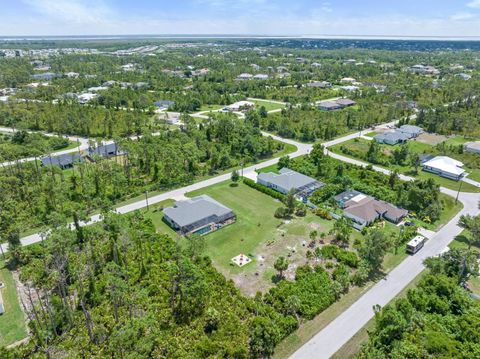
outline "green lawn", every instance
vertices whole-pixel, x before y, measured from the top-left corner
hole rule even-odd
[[[408,165],[401,166],[399,165],[391,165],[387,166],[375,165],[377,166],[392,170],[396,170],[402,174],[421,179],[433,178],[440,186],[454,190],[458,190],[461,184],[461,192],[480,192],[480,188],[467,183],[452,180],[434,174],[419,170],[417,175],[414,172],[414,168]],[[360,139],[353,139],[329,148],[332,152],[340,154],[348,157],[366,162],[368,162],[358,154],[366,155],[368,151],[371,141],[359,138]],[[411,151],[421,154],[433,152],[433,147],[430,145],[416,141],[409,141],[409,147]],[[401,145],[389,146],[391,145],[380,145],[385,155],[385,159],[396,148]],[[467,171],[472,172],[471,178],[475,179],[477,175],[480,180],[480,170],[467,169]],[[355,152],[355,155],[343,153],[341,149],[343,147]]]
[[[149,207],[149,211],[145,212],[145,217],[150,218],[155,226],[158,233],[167,234],[171,236],[176,237],[177,235],[175,231],[166,223],[163,220],[163,213],[162,211],[164,208],[172,206],[176,201],[169,199],[164,201],[163,201]]]
[[[254,103],[257,109],[263,106],[268,111],[276,110],[281,109],[286,107],[285,105],[271,102],[268,100],[248,100]]]
[[[0,347],[9,345],[26,337],[27,333],[24,314],[20,306],[17,294],[15,283],[12,274],[8,269],[4,267],[4,263],[0,260],[0,282],[5,283],[5,288],[0,290],[2,295],[5,309],[5,313],[0,316]]]
[[[198,112],[205,111],[213,111],[221,109],[225,106],[222,105],[212,104],[209,105],[205,104],[201,106]]]
[[[236,273],[242,272],[248,267],[252,268],[255,261],[256,248],[260,245],[275,237],[276,228],[283,222],[273,216],[274,212],[282,204],[272,198],[241,183],[232,188],[230,180],[216,185],[186,194],[190,197],[205,194],[210,196],[233,210],[237,217],[236,223],[228,226],[206,236],[206,252],[212,259],[216,266],[220,267],[229,272]],[[241,253],[251,256],[253,260],[250,264],[242,268],[230,265],[232,258]]]

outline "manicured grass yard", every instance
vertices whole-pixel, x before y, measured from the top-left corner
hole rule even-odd
[[[4,265],[3,261],[0,261],[0,282],[5,283],[5,289],[0,289],[3,300],[5,310],[4,314],[0,316],[0,347],[9,345],[26,337],[27,333],[24,314],[21,309],[17,294],[15,283],[11,273]]]
[[[218,110],[223,108],[225,106],[220,105],[212,104],[209,105],[205,104],[201,106],[199,111],[196,112],[207,111],[213,111]]]
[[[250,101],[254,103],[255,103],[256,108],[265,107],[266,110],[269,111],[285,108],[285,105],[271,102],[268,100],[263,100],[265,101],[259,100],[248,100]]]

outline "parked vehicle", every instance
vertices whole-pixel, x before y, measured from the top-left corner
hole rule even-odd
[[[423,236],[419,235],[418,235],[409,242],[407,244],[406,248],[406,252],[413,255],[417,253],[421,248],[423,248],[425,242],[425,238]]]

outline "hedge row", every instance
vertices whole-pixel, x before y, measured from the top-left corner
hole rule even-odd
[[[248,178],[244,178],[243,181],[246,185],[259,191],[272,197],[281,201],[283,201],[285,197],[284,195],[272,189],[258,183]]]

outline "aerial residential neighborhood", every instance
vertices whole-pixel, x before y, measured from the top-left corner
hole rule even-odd
[[[0,266],[0,358],[192,358],[281,359],[479,358],[480,333],[480,11],[479,1],[328,2],[272,0],[152,2],[151,1],[0,1]]]

